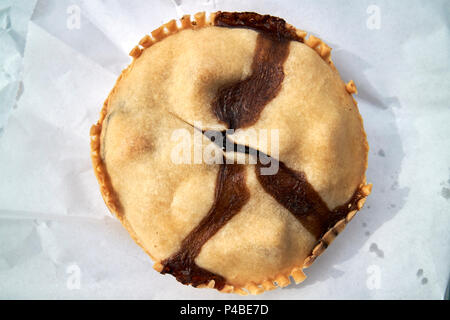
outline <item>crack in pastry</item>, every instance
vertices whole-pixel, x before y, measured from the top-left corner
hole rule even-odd
[[[105,130],[104,134],[106,137],[107,131],[107,129],[111,118],[114,116],[115,112],[112,112],[108,114],[105,119]],[[105,144],[105,140],[103,140],[100,146],[100,151],[101,159],[104,160],[105,158],[105,149],[106,151]]]

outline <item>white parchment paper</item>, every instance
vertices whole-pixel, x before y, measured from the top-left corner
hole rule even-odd
[[[449,32],[450,1],[381,1],[331,1],[241,1],[228,0],[82,1],[56,0],[23,1],[0,0],[0,298],[61,298],[224,299],[443,299],[450,272],[450,40]],[[131,61],[127,54],[142,36],[162,24],[185,13],[216,10],[253,11],[279,16],[296,26],[319,36],[333,48],[333,59],[345,81],[354,79],[359,89],[358,100],[371,148],[367,175],[374,188],[365,208],[307,272],[308,278],[304,283],[254,297],[240,297],[180,285],[170,276],[162,276],[153,270],[150,260],[109,213],[101,198],[90,162],[89,128],[96,121],[103,102],[120,72]]]

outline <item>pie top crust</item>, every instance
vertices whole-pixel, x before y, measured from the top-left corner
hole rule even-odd
[[[183,17],[179,23],[173,20],[144,37],[130,54],[135,60],[122,73],[104,105],[98,123],[91,128],[92,159],[103,197],[108,207],[120,220],[134,239],[155,261],[154,268],[163,273],[171,273],[181,282],[199,287],[213,287],[223,292],[250,293],[254,294],[290,284],[290,275],[297,283],[306,279],[302,269],[309,267],[362,207],[372,185],[366,185],[365,173],[367,166],[368,146],[360,114],[352,94],[357,92],[353,82],[344,84],[330,59],[331,49],[319,39],[294,28],[278,18],[250,13],[229,13],[217,12],[208,17],[203,13]],[[203,130],[224,131],[231,128],[236,130],[226,138],[237,145],[246,146],[279,161],[280,171],[274,176],[260,176],[261,164],[177,164],[171,160],[179,142],[173,135],[174,131],[190,132],[190,161],[195,162],[195,139],[203,140],[201,152],[220,154],[225,160],[239,157],[239,153],[225,153],[205,135],[195,136],[195,124],[200,122]],[[252,130],[279,130],[279,151],[272,155],[272,144],[248,139]],[[248,90],[258,91],[254,96],[249,95]],[[235,95],[241,100],[233,105]],[[251,156],[240,154],[248,160]],[[259,72],[263,78],[254,75]]]

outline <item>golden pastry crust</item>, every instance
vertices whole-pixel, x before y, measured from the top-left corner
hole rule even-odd
[[[178,170],[193,179],[198,176],[206,186],[203,191],[204,199],[191,202],[201,203],[203,207],[183,208],[183,213],[191,212],[193,217],[183,220],[176,217],[170,222],[179,226],[172,230],[178,235],[168,243],[163,244],[156,236],[146,236],[147,230],[142,228],[155,227],[155,223],[141,218],[140,214],[129,214],[133,210],[138,212],[141,205],[145,210],[151,205],[137,201],[133,203],[133,196],[123,195],[128,185],[121,185],[119,176],[128,170],[127,165],[120,162],[124,159],[136,161],[135,165],[142,166],[141,174],[145,174],[149,160],[148,155],[154,149],[161,153],[161,147],[157,146],[159,139],[163,140],[168,138],[141,135],[139,129],[127,131],[131,123],[138,128],[143,117],[149,117],[148,123],[154,123],[154,117],[160,117],[158,112],[174,115],[173,119],[163,120],[160,126],[176,127],[190,126],[178,120],[182,119],[188,123],[199,118],[210,128],[223,130],[224,126],[218,123],[202,109],[194,110],[192,114],[168,108],[163,110],[152,110],[151,114],[137,114],[137,110],[127,110],[139,116],[130,123],[130,115],[121,115],[119,111],[112,117],[112,110],[117,111],[117,106],[125,99],[123,91],[133,85],[140,86],[138,72],[130,73],[135,68],[140,68],[142,73],[153,74],[158,81],[158,72],[167,65],[155,70],[154,66],[137,65],[144,53],[151,47],[168,37],[189,29],[197,31],[207,27],[212,27],[216,12],[208,17],[202,12],[194,15],[192,20],[188,14],[178,22],[173,20],[144,37],[130,53],[134,59],[128,68],[123,71],[105,102],[101,111],[99,121],[91,129],[91,156],[95,172],[103,198],[110,211],[114,213],[134,239],[155,262],[154,268],[158,271],[162,271],[162,260],[175,252],[178,244],[203,216],[193,214],[197,209],[204,213],[213,200],[212,188],[217,167],[200,165],[190,173],[191,168],[169,169]],[[366,185],[365,177],[368,147],[362,121],[351,94],[356,93],[356,87],[352,81],[343,87],[349,95],[349,100],[354,106],[354,113],[361,130],[356,135],[362,142],[356,142],[360,147],[360,156],[355,158],[358,162],[359,171],[351,182],[357,189],[360,196],[356,209],[349,210],[345,218],[339,221],[317,241],[302,225],[273,199],[266,195],[258,183],[250,166],[246,168],[247,183],[251,192],[250,200],[238,215],[234,218],[206,243],[196,261],[200,266],[225,276],[227,283],[221,290],[222,292],[244,294],[258,294],[279,287],[288,286],[291,276],[297,284],[306,278],[303,269],[311,265],[362,207],[371,190],[371,185]],[[250,246],[269,247],[278,240],[275,235],[272,242],[264,243],[271,231],[274,235],[284,232],[291,238],[280,244],[282,255],[266,261],[260,260],[263,254],[252,256],[251,252],[244,258],[249,266],[240,272],[229,264],[220,263],[225,259],[237,258],[232,253],[224,251],[223,243],[227,239],[232,241],[238,238],[229,234],[245,235],[238,240]],[[237,37],[248,37],[248,45],[240,50],[232,60],[237,63],[223,66],[230,71],[224,83],[244,78],[249,74],[255,39],[254,31],[241,29]],[[297,35],[327,63],[334,74],[338,74],[331,59],[331,48],[314,36],[308,36],[305,31],[296,30]],[[330,208],[342,203],[344,197],[350,198],[349,192],[326,201]],[[114,146],[108,155],[108,165],[102,150],[102,142]],[[257,237],[257,228],[268,228],[269,224],[272,229],[265,237]],[[234,30],[221,29],[224,37],[232,41]],[[256,219],[254,214],[255,208],[269,213]],[[208,97],[206,93],[199,101],[199,105],[206,106]],[[210,92],[216,91],[221,84],[216,82],[216,88],[209,88]],[[114,133],[106,138],[106,127]],[[173,41],[183,45],[181,38],[176,39],[171,37]],[[212,281],[203,287],[214,287],[214,279]],[[125,134],[127,138],[124,142],[117,138]],[[175,202],[176,195],[172,195],[170,206]],[[145,194],[134,188],[131,193]],[[180,101],[168,101],[169,107]],[[153,246],[155,243],[164,249],[159,250]],[[281,265],[274,262],[284,260],[288,260]],[[324,190],[322,194],[326,199],[328,190]],[[288,232],[284,230],[287,226],[294,229]],[[134,208],[125,212],[124,206]],[[191,185],[185,185],[184,189],[189,189]],[[179,191],[186,195],[190,191]],[[259,263],[250,265],[252,260]],[[149,103],[137,100],[136,103]],[[255,269],[256,264],[262,270]],[[192,182],[197,187],[201,184]],[[129,177],[135,173],[127,173]],[[152,192],[146,191],[150,197]],[[173,90],[177,90],[176,83]],[[211,181],[209,188],[207,181]]]

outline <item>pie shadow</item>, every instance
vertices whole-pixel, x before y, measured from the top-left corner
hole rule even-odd
[[[405,155],[394,112],[394,108],[401,108],[398,98],[386,96],[376,90],[364,75],[364,71],[371,67],[368,63],[357,56],[345,50],[337,50],[333,55],[333,60],[344,81],[354,80],[358,89],[358,94],[355,98],[364,121],[364,125],[370,147],[369,156],[369,163],[367,173],[367,181],[373,184],[373,189],[364,207],[347,226],[345,230],[315,262],[310,268],[304,270],[307,276],[306,280],[302,284],[288,286],[287,289],[299,289],[332,279],[342,277],[346,271],[340,270],[332,266],[339,265],[355,256],[370,241],[370,236],[385,223],[390,220],[399,212],[406,202],[409,192],[409,188],[399,188],[398,178],[401,171],[402,162]],[[351,70],[360,70],[358,74]]]

